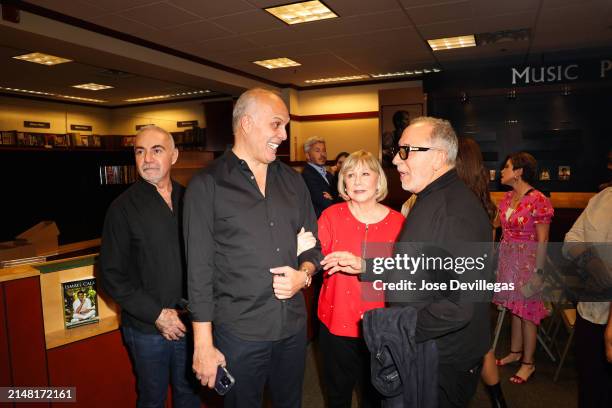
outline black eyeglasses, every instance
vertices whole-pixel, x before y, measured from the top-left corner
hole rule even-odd
[[[410,152],[420,151],[439,150],[441,150],[440,149],[432,147],[421,147],[406,145],[402,146],[399,146],[393,147],[392,151],[393,155],[399,154],[399,156],[402,160],[406,160],[408,157]]]

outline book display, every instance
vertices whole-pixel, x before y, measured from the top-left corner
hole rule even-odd
[[[96,279],[92,277],[90,278],[66,282],[62,282],[62,287],[64,314],[64,326],[69,329],[87,324],[95,323],[99,321],[99,317],[97,305],[98,303],[96,285]]]

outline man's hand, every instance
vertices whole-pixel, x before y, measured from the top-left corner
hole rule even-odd
[[[195,347],[193,361],[192,369],[196,377],[200,382],[202,386],[208,386],[209,388],[213,388],[215,384],[218,365],[225,367],[226,363],[224,355],[215,347]]]
[[[292,297],[306,285],[306,279],[305,272],[296,270],[288,266],[281,266],[283,267],[271,268],[270,271],[274,275],[273,282],[273,288],[276,297],[281,300],[288,299]]]
[[[186,331],[186,328],[183,323],[180,319],[177,310],[173,309],[170,309],[164,308],[155,322],[155,324],[162,336],[168,340],[178,340],[184,336]]]
[[[297,256],[298,256],[305,251],[315,247],[316,243],[316,239],[310,231],[306,232],[303,226],[297,236]]]
[[[328,200],[333,201],[333,198],[330,193],[326,192],[323,192],[323,198],[327,199]]]
[[[347,251],[337,251],[329,254],[321,261],[321,265],[326,272],[331,275],[337,272],[342,272],[355,275],[363,273],[362,267],[363,263],[362,259]]]

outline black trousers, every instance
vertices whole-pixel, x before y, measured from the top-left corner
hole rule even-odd
[[[463,407],[467,407],[470,401],[475,394],[480,377],[482,366],[482,360],[474,363],[473,369],[460,369],[454,366],[440,364],[438,368],[438,392],[439,408]]]
[[[604,407],[608,408],[612,406],[612,365],[606,361],[604,338],[605,325],[594,324],[584,319],[578,314],[577,315],[574,338],[575,342],[576,363],[578,375],[579,399],[579,408],[595,408]]]
[[[329,332],[325,325],[321,323],[319,331],[319,343],[321,354],[323,358],[323,370],[324,386],[328,407],[337,408],[351,407],[353,390],[357,385],[360,398],[360,407],[380,407],[381,400],[380,396],[370,382],[370,355],[363,338],[357,338],[337,336]]]
[[[228,371],[236,379],[235,386],[224,396],[224,406],[233,408],[262,407],[264,386],[267,384],[273,408],[300,408],[302,401],[302,392],[305,364],[306,338],[306,325],[297,334],[277,341],[250,341],[241,339],[221,327],[216,327],[214,331],[214,338],[215,346],[225,355]]]

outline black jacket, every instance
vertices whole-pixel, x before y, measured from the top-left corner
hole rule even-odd
[[[394,308],[374,309],[366,312],[363,319],[363,328],[364,338],[371,355],[371,380],[373,385],[385,398],[385,407],[422,408],[436,408],[438,404],[437,390],[438,386],[438,354],[435,341],[431,340],[417,344],[415,334],[417,319],[417,309],[410,307]]]
[[[338,193],[335,178],[331,173],[327,173],[328,183],[324,180],[320,173],[307,163],[305,163],[302,173],[302,176],[309,190],[309,191],[317,219],[326,208],[337,202]],[[333,200],[326,199],[322,193],[326,192],[332,196]]]

